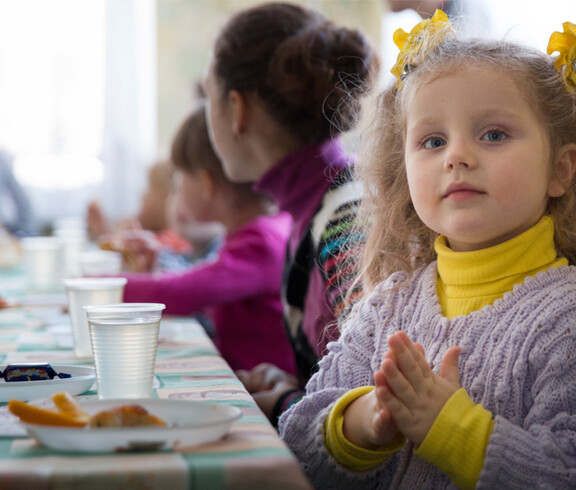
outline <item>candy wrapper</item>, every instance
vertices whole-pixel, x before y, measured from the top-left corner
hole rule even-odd
[[[71,375],[66,373],[57,373],[50,364],[42,363],[30,363],[26,364],[9,364],[4,370],[0,372],[0,378],[4,379],[7,382],[33,381],[40,380],[50,380],[56,377],[62,379],[71,377]]]

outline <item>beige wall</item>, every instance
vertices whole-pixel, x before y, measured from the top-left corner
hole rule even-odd
[[[212,41],[219,28],[234,11],[265,2],[261,0],[157,0],[158,38],[158,142],[161,155],[165,155],[169,150],[172,136],[193,102],[194,84],[202,75]],[[344,25],[362,29],[373,41],[375,46],[380,46],[380,32],[383,9],[383,0],[301,0],[295,3],[301,3],[321,11],[327,16]]]

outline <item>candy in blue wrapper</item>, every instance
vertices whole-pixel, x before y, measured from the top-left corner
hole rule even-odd
[[[51,365],[46,363],[28,363],[26,364],[9,364],[0,374],[0,378],[3,378],[7,382],[33,381],[40,380],[50,380],[55,377],[64,378],[70,378],[72,375],[65,373],[57,373]]]

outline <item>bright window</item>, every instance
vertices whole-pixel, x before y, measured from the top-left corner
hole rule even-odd
[[[61,187],[66,188],[95,183],[102,178],[101,164],[97,159],[102,149],[104,97],[104,65],[105,33],[104,0],[27,0],[15,1],[3,0],[0,4],[0,115],[0,145],[18,156],[15,171],[24,184],[40,188]],[[77,166],[69,165],[73,158],[77,161]]]
[[[38,224],[44,226],[61,216],[83,216],[89,199],[99,199],[112,218],[135,212],[145,180],[144,168],[154,159],[156,150],[155,41],[155,0],[0,0],[0,147],[15,155],[14,172],[31,197]]]

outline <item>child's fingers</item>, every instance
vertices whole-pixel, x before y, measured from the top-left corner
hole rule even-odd
[[[425,352],[423,346],[419,343],[415,342],[414,345],[417,349],[419,353],[423,356],[425,356]]]
[[[249,393],[253,393],[255,390],[254,391],[252,380],[251,380],[249,372],[246,370],[238,370],[234,372],[238,378],[245,388]]]
[[[397,360],[396,364],[408,381],[413,385],[416,390],[422,386],[423,380],[431,375],[431,370],[423,355],[423,349],[418,348],[408,337],[404,332],[399,332],[389,337],[388,341],[390,349],[395,355]]]
[[[390,359],[394,361],[392,362],[397,362],[397,360],[396,356],[393,351],[390,350],[386,352],[385,357]],[[425,352],[423,346],[419,343],[414,343],[414,344],[418,351],[422,356],[425,356]]]
[[[389,389],[393,394],[397,398],[404,404],[410,406],[418,402],[418,395],[411,382],[406,377],[402,371],[400,371],[397,365],[389,360],[385,360],[383,364],[383,370],[386,380],[386,384],[385,388]]]
[[[388,411],[392,419],[397,425],[402,423],[408,414],[408,408],[391,388],[387,385],[384,385],[377,388],[377,395],[378,401],[381,406],[385,407],[385,411]]]
[[[386,408],[385,408],[378,411],[376,418],[374,422],[374,427],[375,431],[381,434],[395,434],[398,429],[393,419],[391,412]]]
[[[386,383],[386,376],[383,371],[384,370],[379,370],[374,373],[374,384],[377,389],[378,386],[385,385]]]
[[[392,350],[388,350],[384,356],[381,366],[381,368],[384,362],[384,361],[388,359],[397,364],[398,361],[396,356],[394,352]]]
[[[443,358],[442,363],[440,369],[440,376],[445,379],[449,381],[454,383],[459,384],[459,374],[458,363],[459,357],[461,353],[461,348],[458,346],[452,346],[446,353]]]

